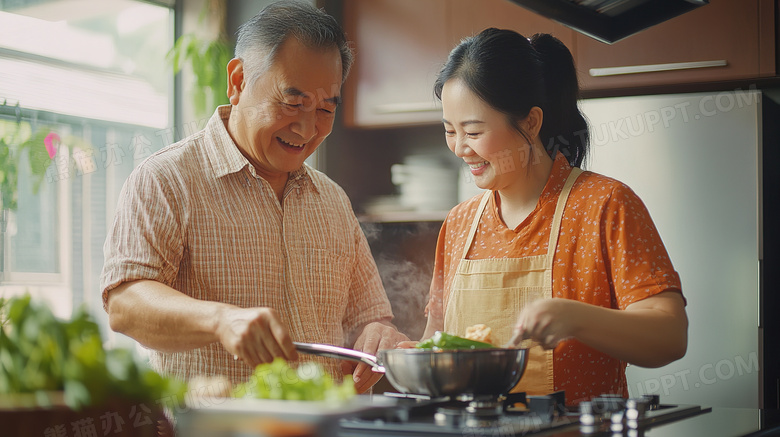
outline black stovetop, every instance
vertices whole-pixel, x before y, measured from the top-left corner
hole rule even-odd
[[[506,437],[535,435],[575,436],[628,435],[641,433],[655,426],[709,412],[710,409],[694,405],[669,405],[661,403],[657,396],[628,400],[610,395],[604,395],[576,407],[566,406],[563,391],[547,396],[534,396],[526,398],[523,394],[513,394],[507,399],[434,399],[406,398],[401,395],[389,395],[396,398],[395,405],[363,412],[357,415],[342,419],[339,423],[339,436],[345,437],[358,436],[497,436]]]

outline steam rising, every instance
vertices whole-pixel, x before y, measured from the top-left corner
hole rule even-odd
[[[429,290],[433,269],[436,240],[441,223],[434,222],[374,224],[363,223],[362,227],[370,245],[383,283],[395,317],[393,323],[412,340],[420,339],[424,331],[426,323],[424,311],[429,295]]]

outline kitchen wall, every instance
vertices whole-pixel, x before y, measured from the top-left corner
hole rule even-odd
[[[343,187],[352,200],[357,211],[361,211],[361,205],[373,196],[380,195],[394,194],[398,192],[390,180],[390,168],[392,164],[402,162],[405,156],[415,154],[440,154],[444,160],[452,158],[444,140],[442,124],[436,124],[395,128],[368,129],[344,128],[343,110],[336,121],[333,132],[328,139],[321,152],[323,156],[321,169]],[[342,0],[318,0],[317,4],[339,20],[343,24]],[[454,168],[457,168],[458,160],[450,160]]]
[[[392,184],[390,168],[395,163],[402,162],[406,155],[426,154],[441,155],[443,159],[454,157],[447,148],[444,139],[442,126],[421,126],[386,129],[345,129],[338,119],[335,128],[321,151],[323,165],[321,169],[343,187],[359,214],[363,211],[362,205],[374,196],[398,194],[398,188]],[[367,222],[362,225],[370,245],[395,316],[394,322],[399,329],[413,339],[420,339],[425,327],[424,307],[427,301],[428,291],[433,270],[434,252],[441,221],[420,221],[395,223]],[[457,168],[457,163],[453,163],[453,168]]]
[[[357,210],[361,211],[361,205],[372,196],[393,194],[397,193],[397,188],[391,182],[390,168],[393,164],[402,162],[407,155],[428,154],[441,156],[444,161],[452,162],[453,169],[457,168],[457,161],[446,146],[442,125],[378,129],[354,129],[344,128],[338,121],[323,150],[324,162],[323,170],[346,190]]]
[[[274,2],[276,0],[229,0],[226,2],[227,12],[226,29],[228,34],[234,37],[235,32],[240,25],[255,15],[264,7]]]

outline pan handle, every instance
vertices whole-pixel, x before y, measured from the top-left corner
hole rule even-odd
[[[364,363],[371,367],[372,371],[378,373],[385,373],[385,368],[379,365],[375,356],[356,350],[345,348],[324,344],[293,342],[297,351],[303,353],[319,356],[342,359]]]

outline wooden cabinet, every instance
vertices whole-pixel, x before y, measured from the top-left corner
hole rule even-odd
[[[441,119],[441,109],[433,93],[433,83],[450,49],[445,26],[446,0],[344,0],[344,26],[349,38],[355,42],[356,61],[345,87],[345,125],[366,127],[439,123]]]
[[[584,90],[600,90],[689,83],[752,79],[775,76],[775,35],[774,30],[775,0],[711,0],[709,4],[650,28],[611,45],[602,43],[576,32],[575,43],[576,51],[575,58]]]
[[[569,48],[574,57],[583,91],[613,90],[709,82],[751,80],[776,76],[776,42],[775,26],[778,0],[711,0],[709,4],[640,32],[614,44],[605,44],[525,9],[507,0],[343,0],[345,30],[356,45],[357,59],[345,88],[345,126],[381,127],[439,123],[441,118],[440,104],[433,94],[433,83],[450,50],[463,38],[475,34],[488,27],[510,28],[526,36],[541,32],[554,34]]]
[[[345,87],[344,121],[347,127],[379,127],[441,123],[441,107],[433,92],[433,84],[451,49],[464,37],[475,34],[487,27],[511,28],[526,36],[539,32],[553,33],[570,48],[574,38],[573,31],[505,0],[347,0],[343,0],[344,25],[349,37],[355,42],[356,61]]]

